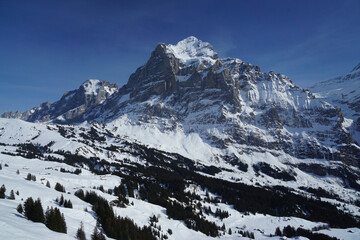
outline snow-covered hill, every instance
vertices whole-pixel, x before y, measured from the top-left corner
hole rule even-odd
[[[0,199],[0,236],[4,239],[48,239],[52,238],[61,239],[73,239],[79,226],[82,221],[88,239],[96,224],[96,214],[91,210],[93,206],[73,195],[80,189],[95,192],[109,201],[116,200],[113,190],[125,178],[116,176],[116,172],[127,173],[126,166],[137,164],[144,166],[153,166],[157,165],[149,155],[144,152],[146,146],[136,145],[136,141],[131,136],[115,137],[106,129],[97,124],[85,124],[77,126],[69,126],[40,123],[30,123],[20,120],[0,119],[0,143],[0,162],[2,166],[0,173],[0,185],[5,184],[7,198],[11,190],[19,191],[19,195],[15,195],[15,200],[5,199]],[[223,198],[207,189],[203,189],[196,181],[189,181],[184,190],[200,197],[197,206],[210,207],[214,213],[218,209],[229,213],[229,217],[221,219],[211,214],[204,214],[205,219],[215,222],[220,228],[225,223],[226,231],[221,234],[221,239],[242,239],[240,231],[254,233],[256,239],[271,239],[270,235],[274,233],[277,227],[283,228],[288,225],[309,229],[326,224],[294,217],[290,215],[281,217],[261,214],[250,214],[236,210],[233,206],[225,203],[213,203],[206,200],[207,196]],[[262,173],[257,174],[252,170],[245,172],[220,160],[217,164],[223,170],[214,175],[215,179],[220,179],[267,187],[282,185],[292,188],[299,194],[311,194],[301,187],[306,186],[313,189],[321,188],[328,192],[339,194],[342,197],[322,197],[321,201],[339,204],[339,208],[354,215],[359,215],[360,208],[352,204],[359,197],[359,193],[351,189],[344,188],[340,180],[333,176],[316,177],[295,169],[297,181],[287,181],[277,180]],[[140,226],[150,226],[150,216],[156,215],[159,219],[157,225],[161,226],[161,233],[171,239],[210,239],[210,237],[190,229],[181,221],[168,218],[166,208],[141,199],[141,191],[134,190],[134,197],[128,197],[131,204],[124,208],[114,207],[116,213],[123,217],[127,216]],[[23,203],[27,197],[40,198],[44,209],[48,207],[59,207],[65,217],[68,229],[67,234],[54,233],[42,224],[29,221],[16,211],[17,205]],[[353,239],[360,232],[360,228],[342,229],[331,228],[327,230],[320,230],[325,234],[343,239]],[[154,132],[149,132],[145,129],[138,129],[132,128],[132,132],[135,139],[138,134],[150,134],[154,135],[153,142],[148,141],[148,146],[163,146],[170,140]],[[189,137],[183,136],[173,136],[176,143],[172,143],[174,151],[179,143],[191,145],[197,142],[196,138]],[[248,163],[254,163],[259,159],[267,158],[269,163],[281,165],[278,159],[268,154],[253,155]],[[67,164],[69,154],[95,160],[93,167],[82,161],[74,161],[72,166]],[[73,203],[72,209],[62,207],[54,200],[62,195]],[[65,187],[67,193],[61,193],[53,189],[57,182]],[[179,163],[182,157],[164,152],[165,156]],[[196,164],[200,172],[206,176],[205,166],[201,160]],[[29,172],[36,176],[36,181],[29,181],[25,178]],[[94,174],[95,168],[109,173],[100,175]],[[20,144],[30,144],[39,150],[33,150]],[[206,149],[199,147],[198,152],[211,150],[215,152],[220,149]],[[77,169],[81,169],[81,173],[77,175],[72,173]],[[136,174],[141,174],[143,170],[139,168]],[[157,159],[163,155],[152,155]],[[51,188],[45,186],[48,180]],[[188,151],[189,156],[196,150]],[[26,153],[35,153],[31,157]],[[325,160],[321,164],[328,165]],[[168,228],[173,232],[170,236]],[[184,161],[180,164],[189,164]],[[228,234],[231,228],[232,235]],[[170,143],[167,148],[172,148]],[[120,164],[118,169],[115,164]],[[100,185],[104,190],[99,190]]]

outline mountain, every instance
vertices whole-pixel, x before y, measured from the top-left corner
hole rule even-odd
[[[189,37],[174,45],[158,44],[147,62],[133,73],[126,84],[120,88],[99,80],[90,80],[81,85],[79,89],[66,93],[58,102],[37,108],[26,117],[21,112],[5,115],[22,119],[0,118],[0,183],[5,183],[7,190],[5,200],[0,199],[0,211],[7,213],[0,216],[0,229],[8,239],[15,228],[27,227],[14,238],[36,239],[36,235],[29,230],[32,225],[23,215],[16,212],[16,206],[28,197],[41,198],[44,207],[59,207],[68,222],[68,233],[62,235],[64,239],[73,238],[82,220],[88,236],[95,227],[112,239],[126,239],[123,234],[133,234],[131,239],[137,239],[136,234],[148,234],[146,239],[182,239],[186,238],[207,239],[216,237],[230,239],[245,239],[254,236],[258,239],[270,239],[278,226],[289,238],[296,235],[312,239],[327,239],[331,236],[352,240],[360,231],[360,205],[359,201],[360,181],[360,147],[349,130],[349,118],[341,108],[296,85],[285,75],[272,72],[262,72],[259,67],[235,58],[220,58],[211,45],[194,37]],[[53,187],[58,182],[66,187],[65,199],[69,199],[75,204],[73,209],[66,208],[55,199],[61,195]],[[43,225],[36,223],[43,236],[57,236]],[[10,189],[20,189],[20,194],[14,201],[8,198]],[[291,236],[285,233],[286,225],[301,229],[296,231],[290,228]],[[35,181],[26,181],[28,173],[36,175]],[[114,220],[115,216],[125,216],[132,220]],[[44,186],[48,180],[53,188]],[[124,225],[129,226],[125,232],[121,230]]]
[[[348,128],[354,139],[357,141],[358,145],[360,144],[360,62],[357,66],[352,69],[348,74],[331,79],[326,81],[320,82],[314,85],[309,88],[314,94],[316,98],[324,100],[341,109],[344,115],[348,120]]]
[[[139,68],[130,77],[128,83],[101,105],[84,113],[84,119],[106,123],[121,120],[132,125],[154,126],[162,132],[166,131],[181,130],[186,134],[197,133],[201,138],[217,147],[228,150],[229,155],[239,158],[243,152],[283,152],[299,159],[314,158],[341,161],[359,167],[360,149],[346,129],[347,125],[341,110],[326,102],[318,99],[309,91],[297,86],[286,76],[272,72],[265,73],[261,71],[259,67],[234,58],[219,58],[211,45],[192,36],[174,45],[159,44],[152,53],[147,63]]]
[[[61,99],[53,103],[47,102],[43,103],[38,107],[36,107],[23,113],[19,112],[7,112],[2,114],[1,117],[6,118],[19,118],[27,121],[34,122],[38,121],[45,122],[49,121],[56,122],[62,122],[85,121],[82,118],[82,114],[86,111],[93,108],[98,105],[103,103],[106,99],[118,90],[118,86],[105,81],[99,80],[91,79],[86,81],[76,90],[69,91],[64,94]]]

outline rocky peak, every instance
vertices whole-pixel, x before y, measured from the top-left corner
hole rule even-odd
[[[116,84],[112,84],[106,81],[94,79],[89,79],[82,84],[77,91],[76,94],[79,95],[79,98],[83,98],[84,102],[88,104],[92,102],[92,104],[99,104],[103,102],[110,96],[115,92],[118,90],[118,86]],[[68,95],[62,97],[64,98],[68,97]]]

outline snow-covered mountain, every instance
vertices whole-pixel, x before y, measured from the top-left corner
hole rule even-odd
[[[140,125],[158,128],[162,132],[166,131],[171,132],[176,129],[181,129],[185,134],[196,133],[204,140],[222,149],[227,149],[230,155],[234,155],[238,158],[244,153],[271,151],[283,152],[297,158],[317,158],[341,161],[359,167],[360,149],[346,129],[348,123],[344,118],[341,110],[326,102],[318,99],[308,90],[298,87],[286,76],[272,72],[265,73],[260,71],[260,67],[232,58],[219,58],[209,43],[205,43],[192,36],[174,45],[159,44],[153,52],[147,63],[130,76],[128,83],[101,105],[84,113],[84,119],[106,123],[122,120],[132,125]]]
[[[329,80],[318,83],[313,86],[309,88],[314,94],[318,98],[326,101],[330,103],[335,106],[337,106],[342,109],[343,114],[348,120],[349,131],[351,132],[354,139],[360,144],[360,63],[355,67],[346,75],[337,77]]]
[[[359,228],[340,230],[334,228],[359,227],[360,147],[350,129],[352,118],[334,103],[296,85],[286,76],[275,72],[262,73],[259,67],[235,58],[220,58],[211,45],[194,37],[189,37],[174,45],[159,44],[152,53],[148,61],[131,75],[127,83],[122,87],[98,80],[87,80],[79,89],[67,93],[58,101],[52,104],[46,104],[24,113],[5,113],[0,120],[0,163],[4,166],[0,181],[14,189],[21,186],[21,180],[44,200],[44,206],[56,206],[54,190],[39,185],[46,180],[63,183],[69,192],[68,196],[76,205],[76,211],[61,209],[72,223],[68,235],[73,237],[82,217],[88,233],[101,219],[95,207],[89,212],[80,211],[86,206],[97,205],[73,196],[78,189],[89,190],[102,184],[102,179],[109,179],[103,185],[110,190],[96,192],[109,201],[118,214],[130,217],[140,226],[147,226],[154,213],[158,218],[160,229],[154,221],[149,225],[157,239],[169,239],[189,238],[206,239],[216,236],[228,239],[237,239],[248,236],[249,232],[254,232],[256,239],[269,239],[277,226],[283,228],[286,224],[315,231],[312,227],[328,224],[331,229],[321,231],[330,236],[352,239]],[[41,177],[41,181],[31,184],[15,174],[14,169],[21,167]],[[10,201],[4,204],[0,198],[0,211],[10,211],[8,206],[16,206]],[[116,239],[114,232],[110,231],[100,222],[100,230]],[[125,186],[122,194],[118,195],[117,185],[121,182]],[[83,170],[79,176],[72,176],[76,168]],[[29,190],[21,198],[33,196]],[[359,70],[359,66],[353,70],[354,77]],[[358,112],[355,108],[351,108],[355,117]],[[125,197],[135,204],[125,203]],[[16,216],[12,218],[12,227],[16,222]],[[6,222],[6,218],[0,218],[0,223]],[[222,224],[226,224],[226,231],[222,230]]]
[[[91,79],[84,82],[78,89],[66,92],[61,99],[53,103],[47,102],[43,103],[38,107],[36,107],[23,113],[19,112],[7,112],[2,114],[1,117],[6,118],[19,118],[27,121],[34,122],[38,121],[45,122],[49,121],[56,122],[60,122],[85,121],[82,118],[82,114],[86,111],[102,103],[110,96],[118,90],[118,86],[102,80]]]

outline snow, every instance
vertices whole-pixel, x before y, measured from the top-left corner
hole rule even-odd
[[[115,197],[91,188],[103,185],[105,190],[112,188],[120,183],[121,179],[113,175],[97,176],[83,169],[81,175],[59,172],[60,167],[73,171],[74,168],[63,163],[47,162],[36,159],[28,159],[0,154],[3,168],[0,172],[0,183],[6,186],[6,196],[12,190],[19,191],[19,196],[15,194],[16,200],[0,199],[0,235],[2,239],[74,239],[78,227],[82,221],[88,239],[96,224],[96,220],[89,204],[72,195],[77,189],[91,190],[111,201]],[[224,222],[227,229],[232,228],[233,235],[224,235],[219,239],[245,239],[234,231],[241,230],[254,232],[256,239],[269,239],[269,235],[274,233],[276,227],[282,228],[288,225],[309,229],[323,224],[308,221],[303,219],[291,217],[276,217],[262,214],[246,215],[235,210],[231,206],[220,203],[216,205],[208,203],[203,203],[214,211],[218,208],[229,212],[230,216],[222,221],[209,215],[207,220],[214,221],[220,227]],[[167,233],[167,229],[172,229],[173,233],[168,239],[213,239],[199,232],[188,229],[183,222],[169,219],[164,208],[133,198],[129,198],[131,205],[125,208],[114,207],[115,212],[123,217],[127,216],[140,226],[149,225],[149,217],[153,215],[157,216],[163,232]],[[42,224],[29,221],[16,212],[16,206],[28,197],[40,198],[44,209],[49,206],[58,207],[54,200],[63,194],[65,199],[70,199],[74,205],[72,209],[60,207],[60,211],[64,213],[68,229],[67,234],[57,233],[49,230]],[[344,239],[353,239],[360,231],[357,227],[349,229],[339,229],[321,230],[321,232]],[[205,190],[193,185],[188,187],[188,191],[193,191],[204,199]],[[70,194],[61,193],[54,190],[53,186],[58,182],[63,185]],[[24,180],[28,172],[38,177],[36,182]],[[51,189],[45,186],[46,181],[50,181]],[[16,170],[20,170],[20,174],[16,174]],[[84,211],[85,207],[89,211]],[[4,167],[5,163],[9,166]]]
[[[98,92],[98,90],[101,85],[101,81],[96,79],[90,79],[88,80],[82,84],[85,90],[85,94],[88,95],[94,95],[96,96]]]
[[[182,128],[176,128],[175,131],[163,132],[151,124],[133,125],[129,118],[121,118],[104,126],[85,122],[77,126],[62,126],[73,131],[76,138],[66,139],[57,132],[58,126],[53,124],[37,123],[30,123],[14,119],[0,119],[0,142],[4,143],[13,144],[30,142],[44,146],[53,141],[52,149],[68,151],[88,157],[95,156],[108,161],[118,161],[125,158],[135,162],[143,161],[119,152],[110,154],[103,149],[99,152],[100,143],[90,146],[79,142],[81,132],[86,131],[92,127],[99,130],[110,130],[117,138],[108,138],[106,145],[110,144],[121,146],[119,139],[124,139],[153,147],[170,152],[176,152],[205,165],[213,165],[230,170],[218,173],[214,177],[230,181],[236,180],[247,184],[265,186],[281,185],[295,189],[301,186],[306,186],[315,188],[320,187],[340,194],[346,199],[353,202],[357,197],[357,192],[353,190],[344,188],[339,180],[333,176],[319,177],[295,169],[297,181],[285,182],[274,179],[266,175],[257,176],[250,166],[249,172],[241,172],[235,167],[221,160],[222,153],[234,154],[244,162],[250,165],[263,161],[282,169],[288,169],[288,163],[311,162],[330,165],[330,162],[311,159],[300,160],[285,154],[273,155],[271,151],[262,153],[258,152],[244,153],[238,151],[244,147],[233,145],[226,150],[222,150],[208,144],[196,133],[186,134]],[[2,238],[25,239],[48,239],[52,237],[56,239],[73,239],[82,220],[88,238],[96,224],[96,220],[89,204],[82,201],[73,195],[77,189],[91,190],[95,186],[103,185],[105,190],[118,185],[122,181],[119,177],[111,175],[97,176],[84,169],[80,175],[59,172],[61,167],[72,171],[76,169],[63,163],[51,162],[6,155],[1,152],[15,152],[16,146],[0,146],[0,160],[3,168],[0,172],[0,184],[5,184],[8,196],[11,189],[20,191],[20,195],[14,200],[0,200],[0,233]],[[222,220],[207,215],[207,220],[214,221],[220,226],[225,223],[226,227],[232,229],[233,235],[224,235],[220,239],[242,239],[235,231],[245,227],[246,231],[254,232],[256,239],[269,239],[269,234],[274,234],[275,228],[290,225],[295,227],[302,226],[309,229],[322,224],[291,217],[280,218],[263,214],[248,215],[238,212],[229,205],[202,203],[209,206],[214,210],[218,208],[230,212],[230,217]],[[34,198],[40,197],[44,208],[48,206],[57,206],[54,200],[62,194],[44,185],[48,180],[52,187],[58,182],[62,184],[70,194],[64,194],[65,199],[71,199],[74,209],[60,208],[61,212],[64,213],[68,228],[68,234],[54,233],[41,224],[32,223],[19,215],[15,208],[20,202],[30,196]],[[140,226],[148,225],[148,218],[153,215],[159,216],[159,222],[164,233],[170,228],[173,232],[168,239],[211,239],[201,233],[190,230],[180,221],[168,219],[164,208],[133,198],[129,198],[135,204],[124,208],[114,208],[120,216],[127,216],[135,221]],[[352,234],[345,229],[339,230],[330,230],[345,239],[354,239]],[[355,214],[359,211],[359,207],[345,203],[347,209]],[[37,176],[37,182],[24,180],[28,172]],[[201,196],[205,197],[205,191],[198,187],[190,188]],[[98,194],[111,201],[115,197],[96,190]],[[344,204],[335,200],[328,199],[334,203]],[[350,231],[359,232],[358,228]],[[59,157],[56,153],[51,156]],[[15,173],[19,168],[20,174]],[[83,211],[86,207],[89,211]]]
[[[209,43],[200,41],[195,37],[191,36],[179,42],[175,45],[170,45],[172,44],[167,45],[167,52],[172,54],[182,62],[186,65],[196,62],[196,63],[200,63],[205,62],[215,63],[217,57],[217,53],[213,51],[213,47]]]

